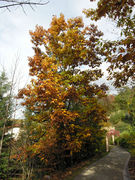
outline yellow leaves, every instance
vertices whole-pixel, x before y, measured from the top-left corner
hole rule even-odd
[[[72,18],[68,20],[68,27],[72,29],[73,28],[77,27],[78,28],[83,28],[84,27],[84,23],[83,22],[82,17],[75,17],[77,18]]]
[[[73,152],[79,152],[81,149],[82,145],[82,141],[80,141],[80,140],[77,136],[75,139],[70,142],[69,141],[69,146],[71,150],[70,152],[72,156]]]
[[[42,67],[44,70],[44,71],[51,72],[51,71],[56,72],[57,70],[57,68],[56,59],[51,57],[46,57],[44,58],[43,58],[41,63]]]
[[[30,31],[29,33],[30,33],[32,40],[31,39],[32,43],[34,43],[36,46],[41,45],[42,45],[45,33],[45,31],[43,27],[41,26],[36,26],[36,28],[35,32]]]
[[[48,60],[51,58],[46,58],[42,60],[41,64],[44,70],[47,70],[48,68],[49,65],[50,67],[50,64]]]
[[[62,109],[63,108],[59,109],[55,109],[53,113],[50,115],[52,123],[55,125],[56,123],[58,126],[62,123],[63,123],[68,126],[69,126],[69,124],[70,124],[75,121],[76,118],[79,117],[79,114],[75,112],[68,111],[67,109]],[[71,126],[73,125],[70,125],[70,127]]]
[[[61,13],[59,18],[58,19],[55,15],[52,19],[52,20],[50,28],[48,29],[49,33],[50,33],[57,36],[60,32],[65,30],[67,25],[65,21],[64,15],[62,14]]]
[[[63,106],[65,105],[64,102],[58,102],[58,104],[59,108],[65,107]]]

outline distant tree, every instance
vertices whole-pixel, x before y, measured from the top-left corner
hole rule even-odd
[[[114,84],[117,88],[124,85],[128,82],[134,83],[135,79],[135,50],[134,52],[135,46],[135,16],[134,11],[135,1],[133,0],[103,0],[99,0],[96,9],[92,9],[84,10],[84,13],[93,20],[97,21],[103,17],[107,17],[111,19],[116,22],[117,27],[119,27],[121,31],[121,35],[120,40],[102,42],[103,52],[104,57],[105,55],[106,61],[110,63],[108,70],[110,76],[109,79],[114,79]],[[90,0],[93,1],[95,0]]]
[[[107,95],[104,97],[99,99],[99,102],[104,108],[107,112],[108,116],[110,115],[110,114],[113,110],[113,105],[115,98],[115,96],[113,95]]]
[[[129,120],[128,121],[131,125],[131,126],[135,128],[135,88],[133,88],[132,87],[131,92],[128,102],[128,112]]]
[[[113,110],[110,117],[110,121],[116,126],[119,126],[120,129],[126,129],[129,127],[123,123],[127,123],[129,126],[134,127],[135,125],[135,112],[134,110],[135,106],[134,101],[135,95],[134,91],[135,89],[133,88],[123,87],[125,88],[121,88],[118,95],[115,96],[115,100],[113,104]]]

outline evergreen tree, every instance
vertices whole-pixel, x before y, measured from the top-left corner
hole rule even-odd
[[[9,172],[9,156],[10,152],[9,145],[11,138],[12,135],[7,133],[9,128],[11,127],[12,123],[11,119],[13,103],[12,102],[11,89],[11,85],[9,82],[5,72],[2,72],[0,76],[0,179],[2,180],[7,179]]]

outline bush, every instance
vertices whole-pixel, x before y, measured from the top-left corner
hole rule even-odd
[[[128,141],[129,143],[130,133],[126,131],[125,131],[119,136],[121,137],[117,138],[117,142],[119,142],[119,145],[125,148],[129,148],[129,144]]]
[[[118,143],[119,141],[119,145],[125,148],[128,148],[130,150],[135,148],[135,133],[134,129],[129,130],[131,131],[125,131],[121,134],[119,138],[117,138],[116,142]]]

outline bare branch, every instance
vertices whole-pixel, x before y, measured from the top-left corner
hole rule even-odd
[[[23,10],[25,13],[24,7],[22,6],[27,5],[29,6],[34,10],[33,6],[37,6],[35,5],[40,6],[41,6],[45,5],[49,3],[49,1],[45,2],[39,1],[34,1],[36,2],[29,0],[19,0],[21,1],[17,0],[0,0],[0,9],[5,8],[10,11],[10,9],[9,8],[17,6],[20,6]],[[3,6],[2,4],[3,2]]]

